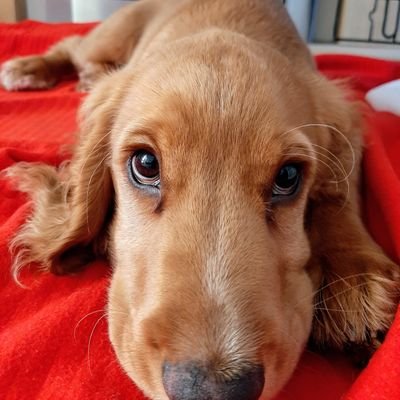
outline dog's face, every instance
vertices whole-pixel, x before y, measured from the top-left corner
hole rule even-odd
[[[270,63],[261,62],[254,55],[225,44],[220,48],[224,55],[207,53],[206,59],[199,50],[173,51],[185,55],[174,60],[162,58],[150,62],[130,80],[111,132],[111,161],[116,207],[111,233],[114,273],[109,295],[110,337],[121,363],[129,375],[152,399],[166,399],[165,390],[171,398],[218,398],[219,386],[210,384],[209,393],[195,394],[191,397],[176,397],[191,386],[199,373],[205,381],[228,381],[245,376],[258,393],[242,399],[258,398],[261,392],[269,398],[279,390],[291,374],[303,349],[311,328],[313,288],[305,267],[310,255],[310,247],[305,228],[305,212],[309,193],[315,179],[316,159],[310,139],[300,130],[290,130],[302,121],[312,117],[301,82],[291,75],[291,68],[283,57],[270,51]],[[260,374],[266,378],[264,387]]]
[[[149,397],[156,400],[192,400],[257,400],[261,394],[270,399],[285,384],[295,367],[311,331],[314,291],[321,286],[321,257],[325,257],[331,241],[324,239],[325,250],[319,255],[320,234],[331,208],[326,209],[327,199],[339,209],[347,199],[351,183],[353,197],[357,181],[356,172],[349,178],[356,161],[353,146],[343,133],[353,130],[352,113],[340,90],[310,69],[295,65],[277,51],[253,42],[240,35],[211,30],[164,46],[163,51],[148,55],[101,80],[88,97],[82,109],[81,138],[70,165],[60,172],[51,167],[18,165],[10,171],[21,179],[20,188],[31,193],[36,211],[13,242],[23,249],[14,268],[16,275],[22,265],[37,260],[54,272],[68,272],[84,264],[96,253],[109,253],[114,270],[109,295],[109,327],[111,340],[123,368]],[[327,338],[340,344],[349,338],[340,334],[338,326],[364,328],[361,317],[349,325],[343,314],[336,315],[341,325],[329,315],[312,333],[322,342]],[[353,254],[352,238],[343,239],[339,229],[327,237],[349,243],[341,246]],[[322,123],[330,123],[337,135],[322,127]],[[352,299],[349,305],[361,303]]]

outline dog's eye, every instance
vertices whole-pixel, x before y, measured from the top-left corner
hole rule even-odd
[[[132,155],[130,163],[130,167],[132,175],[136,182],[143,185],[158,187],[160,183],[160,179],[159,164],[157,158],[154,154],[147,150],[138,150]]]
[[[275,179],[272,190],[272,194],[273,198],[286,197],[294,195],[297,191],[299,187],[301,179],[301,166],[297,164],[287,164],[282,167],[278,173]]]

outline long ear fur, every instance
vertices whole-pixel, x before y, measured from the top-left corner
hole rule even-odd
[[[16,178],[20,190],[29,193],[34,211],[12,241],[11,246],[16,256],[12,272],[17,280],[20,269],[25,265],[34,262],[39,264],[42,269],[57,273],[71,272],[89,261],[95,256],[104,254],[106,250],[106,226],[112,210],[113,189],[109,165],[109,138],[115,109],[119,103],[121,94],[114,90],[110,92],[113,78],[109,77],[103,79],[89,96],[81,109],[81,135],[72,160],[58,169],[42,164],[19,163],[7,169],[7,175]]]
[[[326,148],[318,147],[316,154],[324,154],[321,164],[330,163],[331,170],[320,168],[314,190],[310,197],[308,221],[310,242],[312,246],[312,256],[309,266],[310,273],[318,290],[315,297],[315,313],[312,337],[317,346],[336,347],[342,349],[349,346],[362,348],[361,358],[369,356],[379,343],[380,334],[386,331],[391,324],[399,297],[400,278],[399,267],[390,260],[373,240],[362,223],[360,209],[360,172],[362,141],[362,127],[359,105],[346,99],[346,90],[323,80],[319,86],[315,84],[316,114],[319,123],[329,125],[329,139],[325,144]],[[336,171],[336,178],[331,176],[332,171]]]

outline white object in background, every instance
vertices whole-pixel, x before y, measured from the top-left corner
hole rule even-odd
[[[309,32],[310,19],[311,15],[311,0],[286,0],[285,4],[290,15],[299,33],[304,40],[307,40]]]
[[[72,22],[90,22],[94,21],[103,20],[112,14],[116,10],[121,7],[135,0],[71,0],[72,12]]]
[[[399,116],[400,116],[400,79],[398,79],[384,84],[374,88],[367,92],[366,99],[375,110],[379,111],[383,111],[390,112]]]
[[[71,7],[70,0],[26,0],[26,8],[27,18],[34,20],[50,22],[62,22],[71,21]]]

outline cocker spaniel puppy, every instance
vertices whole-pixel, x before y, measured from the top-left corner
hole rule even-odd
[[[1,83],[9,90],[48,88],[72,70],[78,71],[81,89],[92,89],[80,111],[80,136],[71,162],[58,169],[40,164],[18,164],[7,171],[32,198],[33,213],[12,242],[17,252],[14,268],[15,276],[26,263],[36,262],[46,271],[68,274],[100,255],[108,256],[114,269],[109,294],[109,334],[118,358],[125,371],[150,399],[158,400],[257,400],[261,395],[268,400],[280,390],[291,375],[309,338],[319,346],[364,348],[372,352],[391,323],[398,299],[399,269],[369,236],[360,218],[358,187],[362,146],[361,128],[356,104],[349,100],[345,90],[318,74],[310,56],[279,0],[143,0],[124,7],[84,37],[70,37],[56,44],[44,55],[16,58],[2,65]]]

